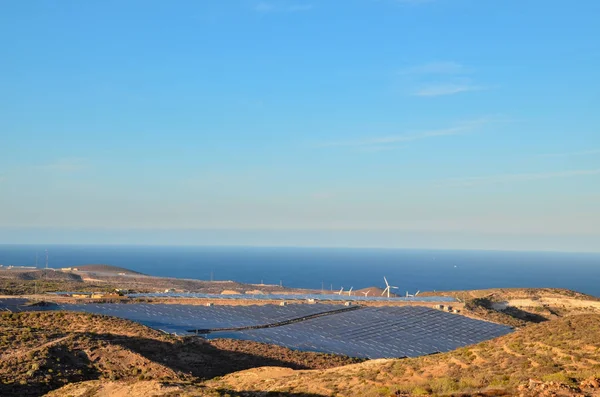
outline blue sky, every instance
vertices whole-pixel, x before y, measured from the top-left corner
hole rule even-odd
[[[0,3],[0,241],[11,243],[125,243],[378,246],[420,248],[514,249],[600,251],[600,56],[600,2],[595,0],[565,1],[396,0],[260,1],[74,1],[11,0]]]

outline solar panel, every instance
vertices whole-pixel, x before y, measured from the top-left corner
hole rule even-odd
[[[28,299],[20,298],[4,298],[0,300],[0,312],[5,311],[14,312],[31,311],[35,311],[50,310],[52,309],[44,306],[28,306],[29,301]]]
[[[268,328],[220,331],[208,334],[210,338],[224,337],[251,340],[279,345],[293,349],[322,352],[369,358],[412,357],[447,351],[504,335],[513,330],[509,327],[419,306],[352,307],[350,311],[345,306],[321,304],[316,305],[298,304],[286,305],[210,306],[167,304],[156,304],[92,303],[88,304],[68,304],[52,307],[58,309],[85,312],[115,316],[139,322],[148,326],[171,333],[184,334],[196,329],[227,329],[263,326],[306,317],[303,321]],[[12,301],[10,307],[20,308],[18,301]],[[0,302],[0,308],[9,306],[5,300]],[[310,316],[327,313],[316,317]]]
[[[293,349],[307,350],[369,358],[411,357],[453,350],[459,347],[480,342],[512,332],[510,327],[486,322],[422,307],[368,307],[355,311],[338,313],[280,327],[240,331],[233,335],[239,338],[280,345]],[[221,337],[218,332],[209,337]]]
[[[110,304],[106,303],[98,304],[65,304],[58,307],[63,310],[78,311],[114,316],[136,321],[151,327],[178,334],[186,333],[190,330],[201,329],[235,328],[265,325],[287,321],[316,314],[346,309],[338,305],[310,305],[302,304],[282,306],[276,305],[220,306],[211,306],[168,304]]]

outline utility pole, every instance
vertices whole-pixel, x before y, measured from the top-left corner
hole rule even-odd
[[[213,271],[211,271],[211,276],[210,280],[212,283],[213,279]]]
[[[322,281],[322,286],[321,291],[323,294],[324,290],[324,281]]]
[[[280,280],[280,287],[282,287],[282,280]]]
[[[47,249],[45,250],[46,254],[46,264],[45,268],[48,269],[48,263],[49,259],[48,258],[48,251]]]

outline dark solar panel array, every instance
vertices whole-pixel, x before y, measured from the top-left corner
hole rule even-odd
[[[166,304],[103,304],[84,304],[60,305],[60,309],[65,310],[87,312],[113,316],[139,322],[150,327],[172,333],[181,334],[193,329],[233,328],[262,325],[266,325],[330,311],[345,309],[339,305],[314,305],[300,304],[283,306],[273,305],[227,306],[209,306]]]
[[[7,298],[5,299],[0,299],[0,311],[7,311],[14,312],[23,311],[27,308],[24,306],[28,301],[27,299],[17,298]]]
[[[369,358],[412,357],[453,350],[457,348],[494,338],[512,332],[509,327],[422,307],[382,307],[380,308],[367,308],[320,317],[301,322],[279,327],[242,331],[228,334],[225,336],[280,345],[293,349],[322,352]],[[224,336],[216,333],[209,336],[212,338]]]
[[[43,311],[54,310],[56,309],[56,305],[45,303],[47,304],[35,304],[27,299],[21,298],[4,298],[0,300],[0,312],[5,311],[13,312],[36,311]]]
[[[229,295],[196,293],[186,293],[168,292],[166,293],[142,293],[128,294],[127,296],[132,298],[145,297],[189,298],[227,299],[234,300],[238,299],[251,300],[309,300],[307,299],[338,301],[397,301],[420,302],[454,302],[457,300],[453,297],[433,296],[399,297],[371,296],[359,296],[343,294],[340,295],[336,294],[258,294],[254,295],[246,294],[235,294]]]
[[[182,334],[195,329],[235,328],[266,325],[326,312],[334,313],[282,326],[239,331],[217,332],[208,335],[212,338],[227,337],[251,340],[284,346],[292,349],[322,352],[369,358],[412,357],[447,351],[504,335],[512,331],[510,327],[473,319],[458,315],[418,306],[390,307],[365,307],[350,311],[343,311],[343,306],[322,304],[310,305],[302,304],[294,305],[208,306],[165,304],[97,304],[55,305],[47,308],[27,307],[25,299],[1,299],[0,310],[20,311],[27,310],[54,310],[59,309],[108,315],[129,319],[166,332]]]

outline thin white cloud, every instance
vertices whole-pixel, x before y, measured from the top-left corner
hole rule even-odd
[[[423,4],[430,3],[434,2],[436,0],[394,0],[394,2],[399,4],[414,5],[419,5]]]
[[[399,71],[399,74],[407,75],[410,74],[422,75],[433,74],[464,74],[469,72],[462,64],[452,61],[442,61],[440,62],[431,62],[426,64],[409,67],[403,69]]]
[[[410,90],[411,96],[428,97],[433,97],[453,95],[461,93],[486,90],[491,87],[474,83],[469,76],[474,72],[472,70],[455,61],[438,61],[409,67],[399,70],[398,76],[403,76],[404,83],[416,87]]]
[[[433,138],[438,137],[458,135],[462,134],[494,121],[488,118],[482,118],[461,123],[456,126],[448,128],[423,131],[403,134],[382,136],[360,140],[350,141],[340,141],[323,143],[320,147],[354,147],[369,151],[377,151],[388,150],[397,147],[396,145],[400,143],[404,143]]]
[[[310,10],[315,7],[311,4],[293,3],[283,3],[267,2],[263,1],[255,4],[254,10],[261,13],[283,12],[292,13],[306,11]]]
[[[255,5],[254,9],[259,12],[270,12],[274,10],[274,6],[272,4],[264,2],[260,2]]]
[[[427,85],[416,90],[412,95],[416,96],[425,97],[433,97],[451,95],[457,94],[465,92],[480,91],[487,89],[487,87],[478,85],[466,84],[443,83],[441,84],[437,84]]]
[[[314,8],[312,4],[294,4],[296,5],[291,5],[286,8],[286,11],[291,12],[295,12],[306,11],[310,10]]]
[[[567,178],[585,176],[591,176],[600,175],[600,169],[586,169],[582,170],[576,170],[552,172],[534,173],[506,174],[476,177],[456,178],[450,178],[445,180],[438,185],[445,187],[467,187],[485,184],[492,184],[513,183],[560,178]]]
[[[581,156],[596,155],[600,155],[600,149],[592,149],[590,150],[576,151],[572,152],[554,153],[540,154],[539,157],[572,157]]]

